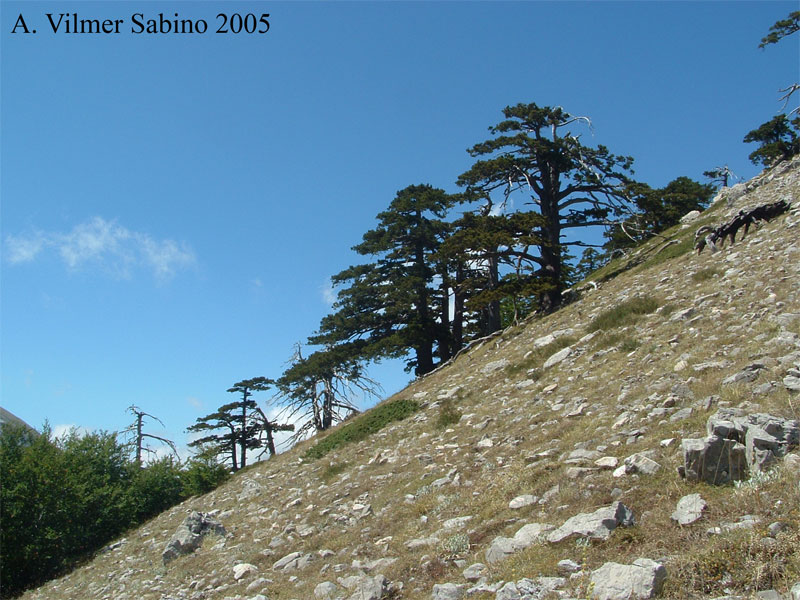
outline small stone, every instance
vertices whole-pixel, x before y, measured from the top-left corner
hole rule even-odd
[[[520,509],[527,506],[534,504],[538,501],[538,497],[533,495],[526,494],[526,495],[517,496],[509,502],[509,509]]]
[[[448,583],[436,584],[433,587],[432,600],[460,600],[464,597],[466,590],[466,586],[462,584]]]
[[[593,462],[598,467],[602,469],[615,469],[618,465],[619,460],[615,457],[607,456],[608,457],[603,457]]]
[[[557,568],[558,572],[564,575],[569,575],[581,571],[581,565],[574,561],[569,559],[565,559],[557,562]]]
[[[258,573],[258,568],[254,565],[246,563],[241,563],[233,567],[234,577],[237,581],[246,577],[253,576]]]
[[[471,581],[476,581],[487,574],[488,570],[487,566],[482,563],[474,563],[465,569],[462,574],[466,580]]]
[[[681,525],[687,525],[695,522],[701,518],[703,512],[707,507],[707,503],[701,498],[699,494],[695,493],[682,497],[677,505],[676,509],[671,516],[671,519],[675,520]]]

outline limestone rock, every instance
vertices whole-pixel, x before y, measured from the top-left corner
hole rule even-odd
[[[572,348],[568,346],[549,357],[545,362],[543,366],[544,369],[547,369],[561,362],[569,356],[572,352]]]
[[[644,454],[642,453],[637,453],[627,457],[624,461],[627,473],[638,473],[646,475],[653,475],[661,469],[661,465]]]
[[[465,596],[466,588],[465,584],[445,583],[443,584],[437,584],[433,586],[432,596],[432,600],[461,600]]]
[[[591,582],[593,586],[592,598],[596,600],[641,600],[651,598],[658,594],[663,586],[667,574],[664,566],[652,560],[644,558],[639,558],[631,565],[608,562],[591,574]]]
[[[678,503],[675,512],[671,515],[671,519],[675,520],[681,525],[687,525],[695,522],[701,518],[703,512],[707,507],[707,503],[703,500],[699,494],[695,493],[682,497]]]
[[[388,582],[383,575],[378,575],[374,577],[364,576],[356,576],[340,579],[339,582],[353,593],[348,600],[380,600],[386,590]]]
[[[166,546],[162,554],[162,561],[165,566],[178,557],[194,552],[202,543],[203,538],[211,532],[224,537],[226,533],[222,523],[206,514],[194,510],[178,528]]]
[[[233,570],[234,574],[234,579],[238,581],[244,578],[254,576],[258,573],[258,568],[254,565],[246,563],[241,563],[234,566]]]
[[[733,480],[746,479],[751,471],[758,472],[786,453],[787,448],[797,444],[800,439],[800,422],[793,420],[783,419],[767,414],[745,414],[742,410],[725,408],[718,411],[707,420],[708,437],[703,440],[693,439],[682,440],[684,459],[682,473],[688,480],[699,480],[718,485]]]
[[[305,568],[313,559],[313,555],[309,554],[304,554],[300,552],[292,552],[275,562],[272,567],[273,570],[286,572]]]
[[[325,581],[317,585],[314,590],[315,597],[319,600],[333,600],[341,597],[339,592],[340,588],[335,584],[329,581]]]
[[[509,509],[518,509],[534,504],[538,501],[538,497],[531,495],[522,495],[512,499],[509,503]]]
[[[632,513],[622,502],[616,501],[612,505],[599,509],[592,513],[582,513],[570,518],[560,527],[547,536],[547,542],[556,543],[574,537],[579,537],[597,540],[606,540],[617,526],[630,526],[634,524],[634,518]]]
[[[240,502],[258,497],[264,494],[265,491],[262,485],[251,479],[247,478],[242,481],[242,492],[239,494],[238,498]]]
[[[465,569],[462,573],[465,579],[469,581],[476,581],[487,574],[488,570],[486,565],[482,563],[474,563]]]
[[[516,533],[513,538],[501,537],[495,538],[485,553],[487,563],[492,564],[501,560],[518,551],[529,547],[534,544],[545,540],[548,533],[552,532],[554,529],[553,525],[542,523],[533,523],[522,526]]]
[[[726,439],[716,436],[709,436],[704,439],[684,439],[681,446],[684,458],[683,474],[688,481],[703,481],[713,484],[723,484],[731,481],[745,479],[747,475],[747,470],[745,446],[737,441]]]

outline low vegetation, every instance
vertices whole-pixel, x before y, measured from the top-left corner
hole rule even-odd
[[[590,333],[601,330],[606,330],[633,324],[642,316],[653,312],[659,307],[659,303],[657,299],[647,295],[641,295],[625,301],[610,309],[604,311],[595,317],[590,323],[586,330]]]
[[[345,445],[361,441],[380,430],[392,422],[401,420],[414,413],[420,408],[419,403],[412,400],[401,399],[380,404],[368,412],[358,416],[334,430],[306,451],[304,457],[308,459],[318,459],[332,451]]]

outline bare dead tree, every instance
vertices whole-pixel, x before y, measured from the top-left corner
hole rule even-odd
[[[156,417],[143,411],[133,404],[127,410],[134,415],[136,419],[123,433],[133,434],[133,443],[136,453],[136,463],[137,467],[142,467],[142,452],[148,452],[155,455],[156,451],[144,445],[144,439],[149,438],[157,440],[169,446],[177,458],[178,456],[177,448],[171,440],[152,434],[143,432],[143,421],[145,417],[149,417],[155,420],[164,427],[164,423]]]

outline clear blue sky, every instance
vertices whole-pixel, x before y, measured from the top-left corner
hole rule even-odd
[[[506,105],[524,102],[561,106],[572,114],[590,116],[595,127],[582,140],[634,157],[636,178],[658,187],[683,174],[702,181],[702,171],[725,164],[745,179],[756,173],[742,136],[780,111],[777,90],[800,79],[800,35],[761,50],[756,46],[772,24],[798,8],[798,2],[298,2],[218,2],[2,2],[1,206],[2,268],[2,406],[31,424],[119,430],[131,421],[125,410],[132,403],[164,420],[165,430],[155,423],[150,432],[186,443],[185,427],[234,397],[224,390],[243,378],[281,375],[294,343],[307,339],[330,308],[329,276],[363,259],[350,250],[400,189],[421,182],[457,192],[454,181],[472,162],[465,149],[484,139]],[[64,12],[84,18],[123,19],[119,34],[54,34],[45,15]],[[131,16],[142,12],[143,19],[179,16],[209,22],[206,34],[133,34]],[[270,13],[268,34],[216,34],[219,13]],[[397,362],[370,369],[389,394],[409,381]],[[20,14],[37,34],[11,33]]]

